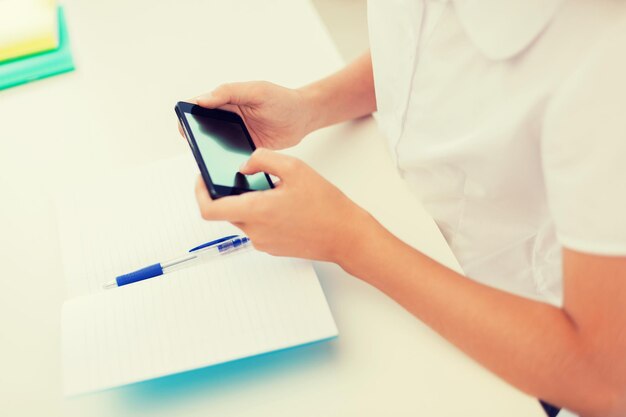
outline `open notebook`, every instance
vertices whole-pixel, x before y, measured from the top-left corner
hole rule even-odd
[[[207,261],[166,275],[111,290],[102,290],[102,284],[119,275],[155,262],[175,257],[195,246],[226,234],[241,233],[228,223],[203,221],[198,214],[193,193],[196,171],[193,159],[180,157],[150,165],[128,175],[118,177],[63,196],[59,202],[59,220],[65,271],[70,299],[64,304],[62,314],[62,343],[65,395],[73,395],[118,386],[334,337],[337,330],[318,280],[310,262],[294,259],[272,257],[254,250]]]

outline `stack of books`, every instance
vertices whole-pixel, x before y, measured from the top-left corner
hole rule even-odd
[[[57,5],[55,0],[0,0],[0,90],[31,81],[73,70],[74,66],[69,44],[63,9]]]

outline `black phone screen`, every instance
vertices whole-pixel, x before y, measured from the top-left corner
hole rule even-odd
[[[213,184],[226,187],[232,187],[244,190],[264,190],[272,188],[266,175],[262,173],[245,176],[239,172],[239,167],[252,155],[253,149],[241,125],[238,123],[206,117],[185,112],[184,115],[194,137],[199,151],[210,175]]]

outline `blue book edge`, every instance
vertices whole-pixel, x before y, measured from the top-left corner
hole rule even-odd
[[[248,369],[253,373],[255,367],[271,372],[272,365],[279,365],[284,358],[286,366],[306,359],[307,355],[313,354],[308,349],[336,340],[340,336],[335,335],[291,346],[263,352],[206,366],[201,366],[197,368],[181,371],[115,386],[107,387],[70,396],[66,398],[80,398],[98,393],[116,391],[130,388],[149,387],[156,390],[163,389],[167,390],[170,382],[178,386],[185,382],[193,384],[193,380],[199,377],[203,379],[214,378],[220,378],[230,373],[241,374],[241,369]],[[301,353],[296,359],[285,357],[287,353]]]
[[[71,71],[75,69],[70,47],[66,23],[63,8],[59,6],[58,10],[59,32],[59,45],[56,49],[27,57],[13,60],[0,64],[0,90],[26,83],[32,81],[67,72]]]

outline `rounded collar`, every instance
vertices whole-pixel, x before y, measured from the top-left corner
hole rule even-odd
[[[452,0],[458,17],[468,36],[480,51],[490,59],[499,60],[510,58],[518,54],[534,41],[548,25],[564,0]]]

